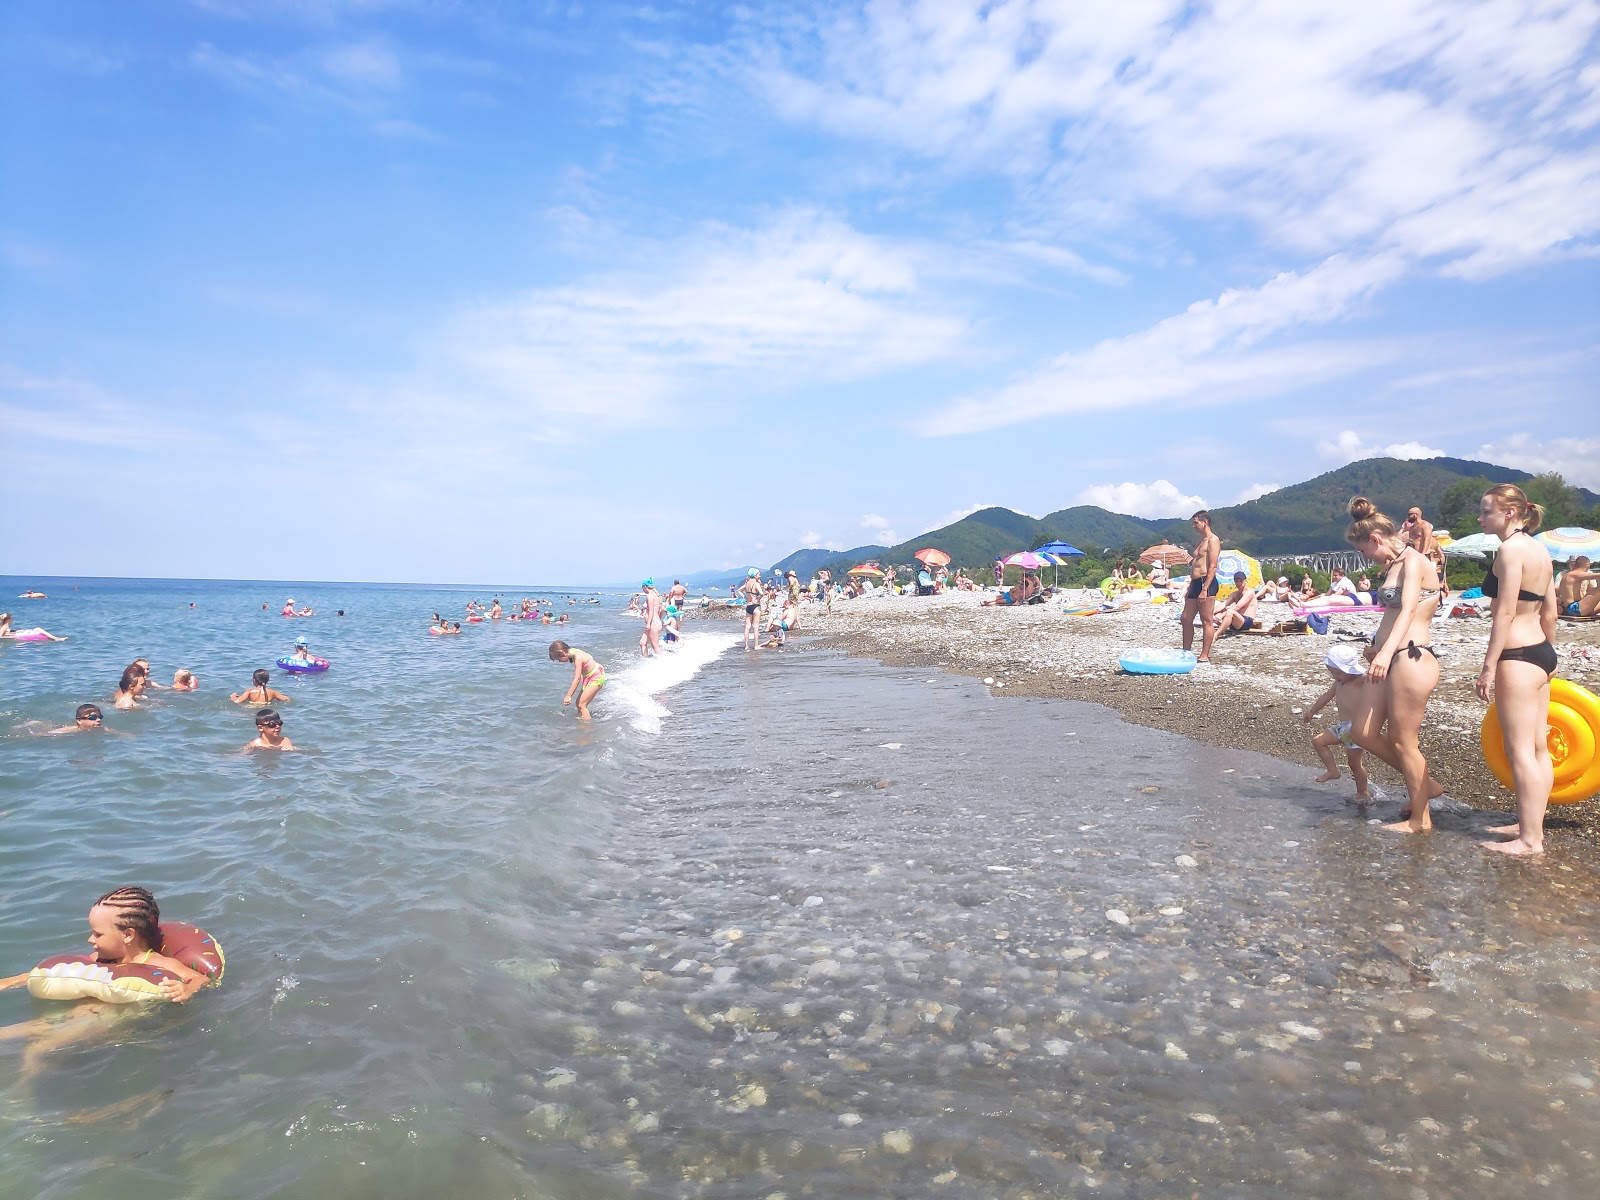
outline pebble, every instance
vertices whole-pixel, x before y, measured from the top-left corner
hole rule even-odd
[[[1069,1054],[1072,1048],[1072,1043],[1066,1039],[1052,1038],[1043,1042],[1042,1047],[1045,1053],[1051,1056],[1061,1057]]]
[[[859,1114],[852,1112],[847,1112],[837,1116],[837,1122],[841,1125],[848,1127],[853,1127],[862,1123],[863,1119]]]
[[[881,1143],[885,1149],[898,1154],[905,1155],[910,1153],[913,1147],[913,1138],[910,1132],[902,1129],[887,1132],[882,1135]]]
[[[1198,861],[1193,857],[1187,854],[1180,854],[1173,859],[1174,864],[1181,867],[1190,868],[1198,867]]]
[[[1208,1125],[1219,1125],[1221,1120],[1213,1114],[1205,1112],[1190,1112],[1187,1117],[1195,1122]]]
[[[1185,910],[1180,906],[1166,906],[1158,910],[1161,915],[1171,917],[1183,915]]]
[[[1106,911],[1105,915],[1107,919],[1114,923],[1121,925],[1127,925],[1131,922],[1129,916],[1121,910],[1117,909],[1111,909]]]
[[[1280,1022],[1280,1028],[1298,1037],[1314,1041],[1321,1041],[1324,1033],[1314,1027],[1291,1021]]]
[[[903,748],[903,744],[896,742],[887,743],[881,744],[880,748],[892,750],[897,750]]]
[[[620,1016],[629,1017],[636,1017],[644,1015],[647,1010],[643,1007],[630,1001],[623,1000],[612,1004],[612,1011]]]
[[[1164,1053],[1165,1057],[1182,1061],[1187,1061],[1189,1057],[1186,1051],[1176,1043],[1170,1042],[1165,1043]]]

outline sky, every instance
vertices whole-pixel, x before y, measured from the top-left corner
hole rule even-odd
[[[112,5],[61,0],[0,10],[0,573],[523,583],[598,581],[772,562],[800,547],[895,543],[994,503],[1037,515],[1082,502],[1145,516],[1188,516],[1373,455],[1476,457],[1600,489],[1600,2],[1425,0],[1168,3],[589,4],[230,0]]]

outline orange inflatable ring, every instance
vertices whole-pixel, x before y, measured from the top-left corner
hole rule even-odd
[[[1554,769],[1554,781],[1549,801],[1554,804],[1575,803],[1600,793],[1600,697],[1566,679],[1552,679],[1546,734]],[[1480,740],[1486,764],[1504,787],[1513,788],[1513,778],[1505,750],[1496,706],[1491,704],[1481,725]]]
[[[27,991],[36,998],[51,1000],[95,999],[118,1004],[160,999],[160,982],[168,976],[166,970],[140,963],[107,964],[97,961],[93,953],[50,957],[36,966],[27,977]],[[212,986],[220,983],[226,962],[219,944],[200,928],[179,922],[162,922],[160,926],[162,944],[158,952],[210,977]]]

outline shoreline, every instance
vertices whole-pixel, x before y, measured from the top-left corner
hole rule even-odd
[[[808,604],[797,632],[802,647],[834,649],[897,667],[935,668],[985,680],[992,693],[1075,700],[1109,707],[1130,723],[1175,733],[1216,746],[1255,751],[1308,767],[1307,783],[1321,769],[1309,739],[1333,719],[1332,704],[1308,726],[1299,716],[1331,682],[1321,660],[1329,647],[1371,636],[1377,616],[1335,616],[1329,635],[1240,636],[1217,640],[1212,663],[1184,676],[1141,676],[1121,672],[1116,658],[1132,646],[1178,646],[1178,605],[1136,605],[1124,612],[1094,618],[1063,615],[1060,602],[1020,609],[980,607],[984,593],[956,593],[933,597],[873,595],[836,603],[831,616]],[[1485,707],[1472,691],[1488,637],[1488,618],[1440,618],[1434,622],[1434,641],[1441,654],[1441,681],[1429,704],[1421,745],[1432,771],[1452,799],[1485,811],[1513,812],[1515,803],[1483,762],[1478,736]],[[1600,691],[1600,628],[1563,624],[1558,632],[1559,676]],[[1546,834],[1600,845],[1600,796],[1575,804],[1549,806]],[[1374,811],[1403,803],[1404,788],[1397,774],[1368,754],[1367,770],[1386,798],[1375,803]],[[1287,604],[1262,604],[1266,625],[1290,618]],[[1340,755],[1341,780],[1323,785],[1353,795],[1353,785]]]

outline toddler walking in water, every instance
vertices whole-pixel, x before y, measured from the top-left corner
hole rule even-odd
[[[552,661],[574,664],[574,677],[562,701],[563,708],[572,702],[576,693],[578,718],[582,720],[591,720],[589,705],[607,680],[603,666],[589,653],[569,646],[561,641],[553,641],[549,648],[549,656]]]
[[[1309,723],[1331,700],[1340,719],[1326,730],[1313,736],[1312,744],[1326,770],[1314,782],[1331,782],[1341,778],[1335,757],[1335,746],[1342,746],[1356,787],[1355,801],[1360,804],[1370,801],[1367,773],[1364,766],[1364,751],[1353,741],[1352,730],[1355,723],[1366,719],[1370,702],[1366,695],[1367,660],[1356,645],[1342,645],[1329,650],[1325,657],[1325,664],[1334,681],[1302,715],[1302,721]]]

